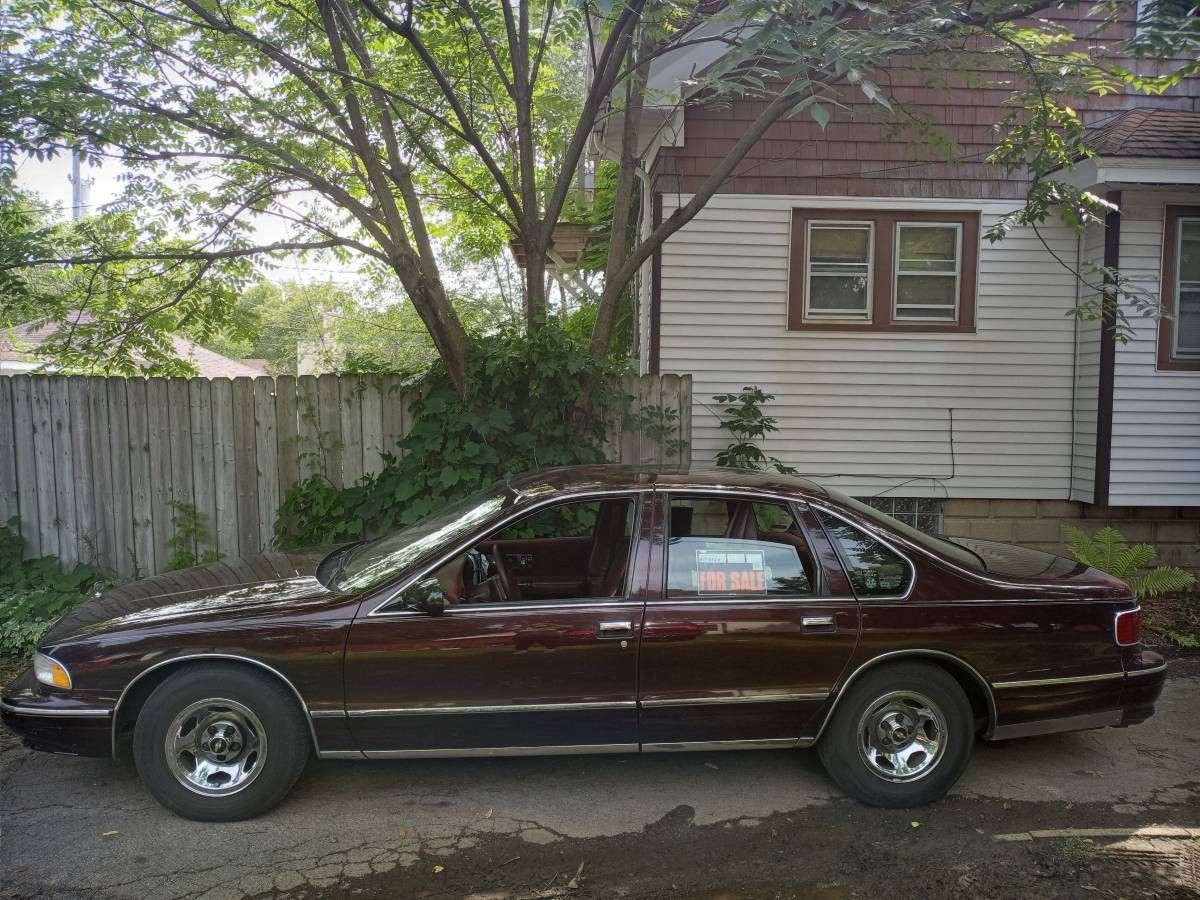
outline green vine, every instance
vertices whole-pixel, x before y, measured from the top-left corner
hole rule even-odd
[[[554,325],[546,325],[530,336],[509,328],[476,341],[471,353],[471,394],[465,402],[458,397],[440,363],[413,386],[421,388],[411,407],[414,424],[395,452],[385,452],[383,470],[341,490],[317,472],[295,485],[282,502],[275,525],[276,543],[285,548],[327,545],[379,533],[421,519],[444,504],[512,474],[547,467],[602,462],[605,414],[628,403],[629,398],[611,388],[620,364],[604,361],[599,364],[605,377],[584,422],[578,418],[583,381],[594,362],[580,343]]]

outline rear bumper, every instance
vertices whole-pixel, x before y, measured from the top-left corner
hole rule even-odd
[[[15,681],[0,699],[0,721],[20,738],[25,745],[36,750],[82,756],[111,756],[113,708],[62,694],[41,694],[30,670]]]
[[[1121,693],[1122,721],[1118,724],[1122,727],[1141,723],[1153,715],[1157,700],[1163,689],[1167,671],[1167,662],[1161,655],[1152,651],[1143,650],[1126,660],[1126,676]]]

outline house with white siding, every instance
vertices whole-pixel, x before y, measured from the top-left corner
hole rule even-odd
[[[1115,523],[1130,539],[1156,542],[1162,562],[1200,568],[1200,79],[1190,78],[1161,97],[1121,94],[1091,98],[1083,115],[1094,155],[1061,176],[1108,198],[1119,210],[1081,234],[1053,221],[989,242],[988,227],[1023,203],[1029,182],[982,161],[995,144],[1006,90],[987,87],[927,88],[922,73],[896,65],[885,78],[896,98],[928,117],[956,144],[953,160],[917,139],[898,139],[875,105],[847,94],[826,128],[799,117],[775,123],[704,210],[656,253],[637,295],[636,354],[640,372],[691,374],[694,386],[692,458],[708,464],[730,438],[720,427],[714,396],[755,384],[776,397],[766,411],[780,420],[763,449],[802,472],[930,530],[1021,543],[1061,552],[1064,522]],[[650,72],[652,93],[681,99],[645,119],[642,160],[649,189],[642,221],[648,229],[684,202],[761,109],[747,100],[713,106],[686,97],[686,76],[711,63],[711,49],[688,48],[665,58]],[[1077,278],[1088,262],[1117,269],[1162,303],[1165,317],[1133,317],[1131,337],[1120,341],[1110,322],[1076,318],[1071,312],[1098,289],[1094,278]],[[1055,15],[1086,16],[1084,6]]]

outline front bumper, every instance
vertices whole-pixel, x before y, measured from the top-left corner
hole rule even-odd
[[[20,738],[25,745],[35,750],[84,756],[111,757],[113,711],[111,706],[96,703],[63,693],[42,692],[32,670],[28,670],[5,690],[0,702],[0,721]]]

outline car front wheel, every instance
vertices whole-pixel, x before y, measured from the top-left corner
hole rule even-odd
[[[182,670],[169,677],[152,692],[136,721],[133,746],[136,766],[144,783],[162,805],[186,818],[203,821],[233,821],[255,817],[273,808],[284,798],[303,771],[312,746],[302,713],[287,688],[269,675],[226,664],[204,664]]]
[[[974,741],[974,719],[970,703],[956,680],[939,666],[922,663],[897,663],[880,667],[854,682],[838,704],[817,749],[827,772],[847,794],[862,802],[879,807],[905,807],[922,805],[942,798],[957,781],[967,765]]]

